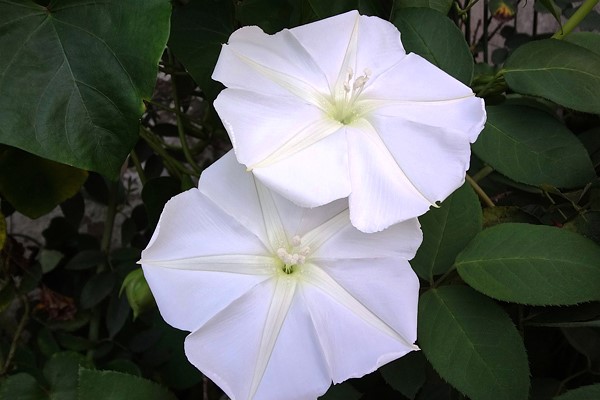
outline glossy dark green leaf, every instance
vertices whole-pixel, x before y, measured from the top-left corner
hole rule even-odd
[[[97,304],[109,295],[114,287],[115,287],[116,281],[115,275],[111,272],[106,271],[95,275],[90,278],[83,287],[80,299],[80,304],[83,309],[90,308]]]
[[[452,0],[398,0],[394,2],[394,6],[396,10],[403,8],[413,7],[422,8],[429,8],[440,12],[445,15],[449,12],[451,7],[453,3]]]
[[[85,357],[80,354],[72,352],[61,352],[53,355],[44,367],[43,373],[50,386],[48,391],[50,400],[77,400],[77,394],[78,372],[80,367],[91,367],[91,363]]]
[[[26,373],[20,373],[7,377],[0,385],[0,400],[47,400],[48,398],[46,394],[34,377]]]
[[[554,400],[595,400],[600,399],[600,384],[593,385],[585,386],[575,389],[571,390],[561,395],[554,398]]]
[[[131,309],[128,303],[126,296],[119,296],[119,291],[115,289],[111,295],[105,317],[105,323],[110,338],[112,338],[119,333],[129,318],[129,314]]]
[[[31,218],[37,218],[49,212],[62,202],[77,193],[87,178],[87,172],[79,169],[42,158],[13,147],[5,146],[0,146],[0,193],[20,212]],[[0,121],[0,141],[2,141],[1,125]],[[2,101],[2,95],[0,95],[0,104]]]
[[[423,233],[423,243],[410,263],[417,274],[425,280],[432,281],[434,276],[444,273],[451,268],[457,255],[482,228],[482,212],[478,198],[467,182],[462,187],[458,189],[442,203],[439,208],[433,208],[419,218]]]
[[[473,76],[474,63],[472,55],[461,31],[451,20],[438,12],[427,8],[402,8],[396,12],[393,22],[401,32],[401,40],[407,52],[413,52],[420,55],[452,76],[469,86]]]
[[[56,267],[62,259],[64,255],[60,252],[55,250],[41,249],[39,256],[39,261],[42,269],[42,273],[47,273],[51,271],[56,268]]]
[[[0,27],[0,131],[0,141],[43,157],[84,169],[97,171],[107,176],[116,178],[127,155],[138,139],[138,120],[143,110],[142,99],[150,97],[156,80],[157,64],[167,40],[171,6],[169,0],[149,0],[141,2],[119,1],[55,0],[47,8],[29,0],[0,2],[0,13],[2,20]]]
[[[564,40],[582,47],[600,56],[600,34],[596,32],[575,32],[571,33],[562,40]]]
[[[480,400],[524,400],[528,399],[529,381],[529,371],[527,358],[521,337],[510,319],[502,309],[490,299],[465,286],[445,286],[425,292],[420,298],[418,328],[419,345],[434,368],[444,379],[470,398]]]
[[[521,46],[511,54],[505,65],[504,77],[510,88],[519,93],[543,97],[563,106],[577,110],[592,113],[600,113],[600,55],[576,44],[554,39],[546,39],[530,42]]]
[[[99,265],[106,263],[106,256],[104,252],[99,250],[85,250],[78,253],[65,265],[65,269],[70,270],[82,270],[96,267]]]
[[[49,357],[56,353],[60,352],[60,347],[57,342],[53,335],[52,331],[46,327],[44,327],[38,332],[37,337],[37,344],[41,352],[47,357]]]
[[[266,32],[272,34],[286,28],[290,28],[292,24],[291,17],[293,10],[291,2],[278,0],[246,0],[236,3],[236,19],[243,25],[256,25],[260,27]]]
[[[152,226],[156,225],[166,202],[172,197],[180,193],[180,183],[177,179],[170,177],[160,177],[149,180],[144,186],[142,192],[142,196],[148,215],[149,224]]]
[[[545,185],[564,188],[582,187],[595,177],[595,173],[589,155],[583,145],[572,132],[552,116],[542,111],[525,106],[504,105],[487,107],[487,121],[484,129],[472,147],[474,152],[479,158],[499,172],[517,182],[538,186]]]
[[[408,354],[396,360],[381,367],[379,370],[386,382],[393,388],[409,399],[413,400],[419,390],[426,381],[426,360],[422,352],[416,351]]]
[[[517,303],[539,305],[567,305],[600,299],[600,246],[585,237],[569,231],[553,227],[525,224],[508,223],[495,226],[480,233],[458,257],[455,264],[462,279],[477,290],[493,298]]]
[[[322,19],[353,10],[358,10],[363,15],[381,15],[382,9],[378,1],[370,0],[339,0],[333,1],[311,0],[307,0],[318,19]]]
[[[191,0],[182,5],[178,1],[173,11],[171,33],[169,40],[169,47],[184,66],[210,100],[215,98],[222,85],[210,79],[223,43],[227,43],[229,36],[234,30],[234,2],[227,0]]]
[[[164,387],[152,381],[141,378],[137,376],[113,371],[99,371],[82,368],[79,372],[79,377],[78,398],[81,400],[99,400],[116,399],[139,400],[178,400],[175,396]],[[97,389],[102,387],[102,391]]]
[[[142,373],[138,365],[131,361],[126,359],[114,359],[105,364],[102,369],[107,370],[125,373],[131,375],[142,377]]]

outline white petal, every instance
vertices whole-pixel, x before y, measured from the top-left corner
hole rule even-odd
[[[151,289],[163,319],[170,325],[182,330],[193,331],[197,329],[231,303],[258,284],[269,277],[264,275],[245,275],[214,272],[202,272],[186,270],[178,270],[144,265],[143,268],[145,277]]]
[[[251,168],[269,165],[296,152],[333,133],[340,128],[340,123],[333,120],[326,115],[319,109],[299,99],[285,99],[262,95],[244,90],[226,89],[219,96],[214,105],[227,130],[233,144],[238,161]]]
[[[362,376],[375,370],[380,366],[419,348],[412,344],[416,335],[416,330],[405,337],[380,316],[376,312],[380,310],[371,310],[317,266],[311,266],[310,272],[305,273],[304,279],[307,284],[302,284],[300,291],[307,305],[332,376],[334,383],[339,383],[349,378]],[[372,292],[382,297],[380,301],[394,301],[395,289],[381,292],[381,286],[387,287],[387,283],[382,281],[380,287]],[[416,320],[416,308],[406,317]],[[418,293],[412,293],[416,300]],[[403,324],[396,324],[403,328]],[[414,325],[415,321],[409,323]]]
[[[398,222],[413,218],[426,212],[432,204],[411,182],[404,172],[400,168],[372,126],[364,121],[359,124],[355,124],[347,129],[349,153],[349,163],[352,191],[349,197],[350,218],[353,226],[366,233],[378,232]]]
[[[313,103],[322,103],[324,94],[328,93],[328,87],[326,77],[305,49],[287,29],[272,35],[267,35],[259,28],[255,26],[248,26],[237,30],[230,37],[227,45],[223,46],[212,77],[228,87],[250,90],[260,93],[283,97],[298,96],[306,100],[310,98]]]
[[[350,192],[350,181],[348,171],[348,159],[346,138],[344,130],[341,130],[274,164],[253,170],[256,177],[269,188],[303,207],[316,207],[347,196]]]
[[[324,261],[318,265],[334,280],[365,307],[400,334],[407,342],[412,344],[416,341],[419,280],[406,259],[399,257],[388,257],[388,258]]]
[[[266,250],[263,244],[257,237],[210,200],[197,189],[191,189],[174,197],[166,204],[150,244],[142,253],[142,264],[148,261],[156,262],[170,260],[185,259],[208,255],[266,255]]]
[[[268,239],[264,224],[261,206],[258,198],[253,174],[246,171],[243,165],[238,163],[233,152],[230,151],[209,167],[203,171],[199,183],[199,190],[239,223],[262,240],[266,250],[269,245]],[[231,240],[226,240],[223,244],[227,245]],[[207,237],[211,237],[213,233],[208,233]]]
[[[465,175],[470,163],[470,147],[469,138],[460,131],[441,127],[426,125],[393,117],[371,116],[369,119],[402,171],[406,174],[412,184],[428,199],[432,202],[442,201],[450,194],[464,183]]]
[[[327,76],[332,91],[340,77],[345,78],[348,66],[352,68],[355,74],[361,75],[366,68],[370,69],[374,77],[398,62],[406,55],[400,40],[400,34],[395,26],[387,21],[374,17],[360,16],[357,11],[351,11],[346,13],[292,29],[292,33],[310,54]]]
[[[209,321],[202,328],[188,336],[185,345],[186,354],[190,361],[219,386],[234,400],[243,400],[251,398],[254,378],[263,365],[258,362],[261,357],[261,343],[265,341],[274,345],[269,351],[268,361],[257,386],[254,399],[277,400],[284,398],[303,400],[313,399],[327,390],[330,381],[308,313],[293,290],[277,289],[277,279],[273,279],[258,286]],[[271,321],[278,323],[268,323],[268,314],[272,316]],[[286,303],[279,308],[278,302]],[[269,337],[275,335],[275,342]]]
[[[347,221],[337,233],[333,235],[312,253],[311,259],[318,264],[320,260],[341,260],[389,257],[400,257],[406,260],[413,258],[422,241],[422,234],[418,220],[414,218],[393,225],[383,231],[372,233],[365,233],[358,230]]]
[[[400,62],[380,76],[373,78],[366,87],[360,99],[370,99],[383,109],[374,111],[378,114],[400,116],[416,122],[459,130],[469,137],[470,141],[474,142],[485,123],[485,110],[483,100],[475,97],[470,88],[418,55],[411,53]],[[373,104],[362,104],[371,109]]]

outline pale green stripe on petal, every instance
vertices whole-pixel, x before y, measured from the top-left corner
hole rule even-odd
[[[259,63],[239,53],[232,49],[232,52],[242,61],[269,79],[303,100],[311,103],[324,110],[328,108],[331,102],[321,93],[311,86],[290,75],[274,70]]]
[[[349,214],[349,210],[345,209],[322,224],[302,236],[302,245],[309,247],[312,254],[328,240],[334,235],[346,226],[350,224]]]
[[[403,343],[407,346],[415,350],[419,349],[417,345],[412,344],[366,307],[356,298],[330,276],[322,269],[316,265],[312,264],[307,264],[304,269],[303,278],[306,283],[311,284],[318,288],[330,296],[338,303],[346,308],[366,323],[372,326],[383,333]]]
[[[248,170],[252,170],[258,168],[266,167],[291,156],[303,150],[334,133],[342,128],[342,124],[324,115],[323,118],[310,122],[293,136],[285,143],[280,147],[274,151],[267,157],[257,163],[248,166]]]
[[[143,259],[137,263],[147,266],[156,266],[171,269],[201,271],[209,271],[253,275],[269,275],[275,272],[279,262],[274,257],[254,255],[215,255],[213,256],[204,256],[173,260],[149,260]]]
[[[254,180],[265,225],[265,230],[268,236],[269,242],[272,250],[274,254],[280,248],[285,248],[289,247],[287,236],[277,207],[273,198],[271,191],[262,184],[254,177]]]
[[[343,95],[345,94],[344,85],[347,81],[348,73],[351,68],[355,73],[358,43],[358,34],[360,19],[360,14],[357,13],[353,28],[346,50],[344,57],[334,89],[334,93],[333,94],[336,102],[342,101]]]
[[[282,276],[277,279],[274,293],[271,302],[262,334],[259,348],[258,357],[254,371],[249,398],[253,398],[262,380],[280,332],[292,303],[293,298],[297,287],[297,279],[285,276]]]

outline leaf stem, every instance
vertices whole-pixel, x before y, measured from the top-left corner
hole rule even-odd
[[[476,173],[473,175],[472,179],[476,182],[478,182],[486,177],[494,171],[494,170],[491,166],[487,165],[486,165]]]
[[[581,22],[593,9],[599,2],[600,0],[585,0],[583,3],[558,31],[553,34],[552,39],[562,39],[572,32]]]
[[[143,186],[147,182],[147,178],[146,177],[141,163],[138,156],[134,149],[132,149],[131,153],[130,151],[130,156],[140,180]]]
[[[481,187],[478,185],[476,181],[467,174],[466,179],[481,199],[487,206],[491,208],[495,207],[494,203]]]
[[[190,166],[197,176],[201,171],[193,157],[190,151],[183,125],[182,119],[180,113],[182,112],[176,86],[176,79],[174,74],[171,74],[171,83],[172,93],[175,105],[175,109],[178,111],[175,113],[177,124],[177,128],[179,136],[180,141],[182,145],[182,149],[185,157]],[[173,58],[171,52],[167,49],[168,54],[170,63],[173,64]]]
[[[3,367],[1,371],[0,370],[0,375],[4,375],[7,373],[13,358],[15,354],[19,339],[24,329],[29,318],[30,308],[27,296],[23,295],[19,297],[24,308],[23,314],[15,331],[8,354]]]
[[[145,140],[152,149],[162,158],[170,172],[174,177],[180,178],[182,173],[187,174],[191,176],[199,176],[199,174],[189,170],[167,152],[163,147],[163,145],[159,139],[155,137],[154,133],[153,133],[146,128],[142,126],[140,130],[140,137]]]

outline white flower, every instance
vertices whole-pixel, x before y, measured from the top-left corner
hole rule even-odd
[[[354,226],[365,232],[380,231],[394,223],[421,215],[462,185],[470,156],[470,146],[484,126],[485,113],[483,100],[475,97],[470,89],[421,57],[403,50],[398,30],[390,23],[379,18],[363,16],[354,11],[267,36],[259,27],[245,27],[234,32],[222,50],[212,78],[228,86],[215,101],[215,107],[228,132],[238,159],[268,187],[303,207],[315,207],[349,195],[350,218]]]
[[[340,200],[322,207],[307,209],[300,208],[259,183],[238,163],[231,152],[202,173],[198,189],[192,189],[173,198],[166,205],[153,238],[141,256],[144,273],[164,318],[172,326],[192,332],[185,340],[185,351],[189,360],[233,399],[314,399],[325,392],[331,383],[361,376],[415,349],[417,307],[419,282],[406,260],[413,257],[422,238],[418,220],[412,219],[375,234],[364,234],[349,223],[347,202]]]

